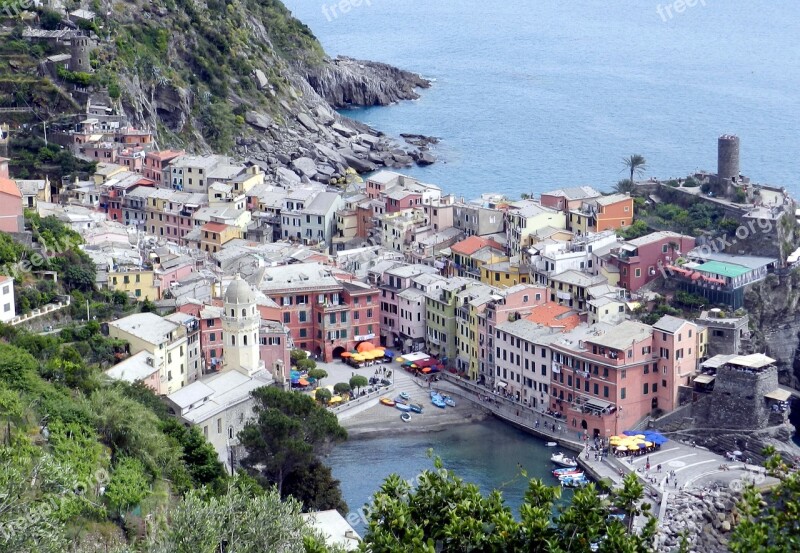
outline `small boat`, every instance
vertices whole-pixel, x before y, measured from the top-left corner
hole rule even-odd
[[[552,462],[563,467],[576,467],[577,463],[575,459],[567,457],[564,453],[559,452],[559,453],[551,455],[551,462]]]
[[[451,407],[455,407],[456,405],[455,401],[449,396],[443,396],[443,400],[447,406]]]
[[[431,399],[432,399],[437,396],[439,396],[441,395],[437,392],[432,390],[431,389],[430,394]]]
[[[399,395],[399,397],[406,401],[410,399],[410,397],[408,393],[406,392],[401,392]]]
[[[411,407],[407,405],[404,403],[395,403],[395,408],[404,412],[407,412],[411,410]]]
[[[399,397],[394,398],[395,403],[400,404],[407,404],[407,400],[401,397],[401,396],[397,396]]]
[[[400,415],[400,417],[403,422],[410,422],[411,418],[411,415],[407,412],[404,413]]]
[[[552,441],[550,442],[546,442],[546,447],[556,447],[558,445],[557,442],[552,442]]]
[[[443,399],[439,394],[436,394],[431,396],[431,401],[433,405],[437,407],[442,409],[446,408],[446,404]]]
[[[582,472],[577,468],[568,467],[556,469],[552,471],[553,475],[557,477],[565,475],[571,475],[576,474]]]
[[[584,476],[580,478],[566,479],[562,479],[560,483],[562,487],[574,488],[586,486],[589,482]]]
[[[410,410],[415,413],[422,414],[423,410],[423,406],[419,404],[411,404],[410,406]]]
[[[574,473],[564,474],[558,476],[559,481],[568,480],[581,479],[585,478],[585,474],[583,472],[579,471]]]
[[[388,406],[395,406],[395,401],[389,398],[385,397],[379,400],[381,404]]]

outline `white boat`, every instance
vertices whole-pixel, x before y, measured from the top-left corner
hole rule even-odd
[[[557,476],[559,481],[572,480],[581,480],[585,479],[585,474],[581,471],[576,471],[578,472],[567,474],[562,474]]]
[[[557,442],[546,442],[546,447],[556,447],[558,445]]]
[[[403,422],[410,422],[411,418],[411,416],[408,412],[404,412],[400,417]]]
[[[558,465],[565,467],[576,467],[577,463],[575,459],[567,457],[566,455],[561,452],[551,455],[551,462]]]

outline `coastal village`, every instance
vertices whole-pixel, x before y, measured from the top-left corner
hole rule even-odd
[[[425,396],[429,388],[444,390],[466,408],[493,414],[546,439],[586,454],[587,468],[597,477],[615,477],[636,466],[589,451],[615,452],[612,436],[654,428],[693,449],[701,442],[713,464],[715,451],[747,472],[762,460],[761,446],[787,442],[794,432],[788,420],[792,389],[779,383],[776,360],[752,348],[743,297],[750,286],[790,269],[796,258],[763,246],[744,253],[695,236],[653,228],[629,239],[641,207],[660,203],[666,189],[720,206],[740,223],[731,236],[774,242],[781,218],[795,218],[795,203],[783,190],[754,186],[738,172],[738,138],[721,136],[718,173],[692,175],[694,187],[651,179],[634,182],[628,192],[604,193],[589,185],[550,190],[535,198],[514,199],[491,193],[467,199],[394,171],[380,170],[362,178],[349,169],[333,180],[310,160],[294,159],[292,173],[226,157],[157,149],[152,133],[132,128],[102,106],[90,106],[88,117],[61,137],[78,157],[99,163],[87,181],[13,180],[7,158],[0,159],[0,230],[25,240],[24,210],[57,219],[83,237],[81,248],[96,264],[96,288],[121,293],[154,309],[103,322],[104,333],[128,344],[118,363],[106,370],[109,379],[143,383],[161,397],[177,420],[200,429],[230,471],[238,465],[238,436],[252,413],[254,390],[266,386],[312,393],[318,386],[294,367],[293,351],[301,351],[346,382],[351,375],[379,376],[369,388],[338,395],[330,405],[346,426],[371,425],[388,417],[379,400],[405,389]],[[61,304],[25,312],[15,306],[14,290],[28,279],[18,268],[0,281],[2,322],[47,330]],[[651,315],[679,295],[696,299],[685,315]],[[392,415],[397,430],[411,430],[432,412],[405,425]],[[660,494],[669,484],[640,471]],[[737,190],[750,191],[738,202],[723,200]],[[380,350],[380,357],[360,354]]]

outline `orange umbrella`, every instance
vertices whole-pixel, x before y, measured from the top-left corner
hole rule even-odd
[[[357,348],[358,353],[363,353],[369,351],[375,350],[375,346],[371,343],[367,342],[362,342],[364,343],[359,344]]]
[[[347,358],[352,356],[352,353],[346,351],[340,354],[342,355],[339,355],[343,358]]]
[[[305,379],[301,378],[298,382],[300,386],[308,386],[309,384],[309,382]]]

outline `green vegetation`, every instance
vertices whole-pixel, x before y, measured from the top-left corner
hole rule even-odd
[[[629,171],[630,175],[629,179],[632,184],[634,181],[634,177],[643,175],[645,170],[647,169],[647,163],[645,158],[639,154],[633,154],[622,159],[622,162],[626,169]]]
[[[741,517],[739,524],[735,527],[729,543],[730,550],[734,553],[797,551],[800,547],[800,526],[798,526],[798,511],[800,511],[800,476],[771,446],[763,451],[767,459],[765,465],[769,474],[779,479],[781,483],[763,494],[752,485],[746,487],[738,507]]]
[[[319,405],[308,395],[282,391],[275,388],[262,388],[252,392],[256,401],[255,420],[247,424],[238,437],[248,453],[241,465],[263,485],[275,485],[282,497],[293,496],[305,506],[315,505],[322,509],[340,508],[344,506],[337,483],[330,478],[330,471],[308,471],[309,466],[322,466],[318,458],[327,452],[334,444],[347,439],[347,433],[339,424],[335,415]],[[325,491],[328,500],[322,501],[318,494],[319,490]],[[316,478],[324,478],[325,486],[315,484]]]
[[[637,220],[628,231],[641,221],[648,227],[660,230],[669,230],[685,234],[696,236],[706,231],[715,231],[720,229],[726,232],[734,232],[738,224],[735,220],[725,217],[722,209],[706,202],[698,201],[685,208],[665,200],[665,202],[654,205],[646,203],[636,205],[636,214]]]
[[[350,378],[349,383],[350,388],[357,391],[360,391],[360,389],[366,387],[369,383],[368,379],[364,376],[360,375],[355,375]]]
[[[15,137],[10,146],[10,170],[14,177],[20,179],[38,179],[47,176],[51,181],[60,182],[63,177],[94,173],[96,163],[79,160],[69,150],[52,143],[45,145],[44,140],[32,135]]]
[[[593,544],[599,551],[642,552],[650,550],[657,523],[643,499],[643,486],[633,473],[626,476],[622,489],[612,492],[609,502],[601,499],[594,485],[576,490],[568,505],[556,508],[555,503],[561,489],[549,487],[537,479],[530,480],[518,521],[497,490],[484,497],[476,485],[467,483],[442,467],[441,460],[435,459],[435,468],[418,475],[415,487],[394,475],[387,478],[372,502],[364,548],[374,553],[393,553],[399,551],[458,553],[466,551],[529,551],[561,553],[591,551]],[[631,532],[632,516],[643,514],[648,522],[639,534]],[[628,527],[611,515],[614,507],[627,516]]]
[[[635,239],[650,233],[651,231],[643,220],[637,219],[632,225],[626,228],[617,229],[617,234],[621,237],[627,240]]]

